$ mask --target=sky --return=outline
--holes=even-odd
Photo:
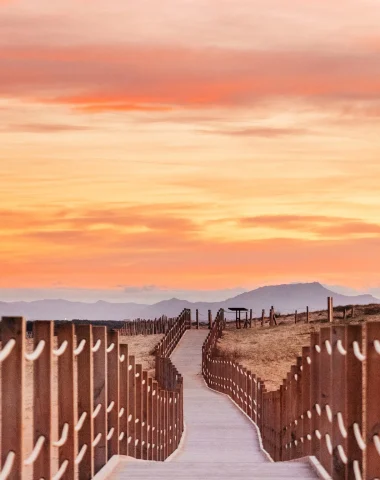
[[[380,252],[380,0],[151,0],[91,0],[0,0],[0,299],[62,297],[143,300],[167,298],[172,293],[214,299],[261,285],[305,281],[318,281],[363,291],[380,288],[378,275]]]

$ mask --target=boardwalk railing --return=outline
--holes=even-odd
[[[254,374],[234,361],[215,357],[213,353],[218,339],[222,334],[224,323],[223,311],[219,311],[203,347],[202,358],[202,373],[208,385],[215,390],[227,394],[259,427],[265,449],[275,461],[290,460],[314,454],[333,479],[380,479],[380,322],[369,322],[365,325],[333,325],[321,328],[320,333],[312,333],[310,346],[303,348],[301,357],[297,358],[296,362],[278,390],[267,392],[263,381]]]
[[[182,336],[187,314],[183,311],[158,346],[158,376],[156,380],[151,378],[128,352],[128,345],[119,343],[119,332],[102,326],[63,324],[57,326],[57,338],[55,346],[53,321],[34,321],[33,343],[35,348],[32,353],[26,354],[25,321],[22,317],[3,317],[1,323],[2,347],[0,351],[2,416],[1,423],[1,463],[0,480],[11,479],[21,479],[27,467],[33,468],[32,479],[90,479],[105,465],[112,456],[120,454],[142,459],[163,461],[178,447],[183,431],[183,380],[168,357]],[[27,362],[33,362],[33,421],[31,426],[34,446],[32,452],[24,452],[25,428],[24,424],[25,376]],[[57,373],[58,405],[54,413],[52,397],[53,385],[53,369]],[[53,449],[59,455],[58,467],[53,471]],[[53,423],[57,424],[58,438],[52,438]]]
[[[177,320],[176,318],[169,318],[165,316],[160,317],[160,318],[152,320],[138,319],[127,321],[124,323],[120,330],[120,334],[129,336],[134,335],[166,334],[173,326]]]

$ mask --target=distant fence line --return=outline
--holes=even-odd
[[[314,454],[333,479],[377,479],[380,473],[380,322],[369,322],[365,325],[333,325],[321,328],[320,333],[312,333],[310,346],[305,347],[278,390],[267,392],[263,380],[234,361],[215,357],[214,350],[225,326],[224,312],[220,310],[202,349],[202,372],[206,382],[213,389],[228,395],[259,427],[265,449],[275,461],[290,460]]]
[[[163,461],[174,452],[180,441],[183,431],[183,379],[168,357],[188,326],[189,313],[185,310],[171,324],[170,328],[156,348],[156,379],[149,378],[148,374],[128,351],[128,346],[119,342],[120,331],[108,329],[104,326],[62,324],[57,326],[58,348],[54,349],[54,324],[50,321],[37,321],[33,323],[34,351],[26,355],[26,321],[21,317],[3,317],[1,323],[2,347],[0,351],[2,419],[1,430],[1,465],[0,480],[18,480],[22,478],[24,466],[33,465],[33,479],[90,479],[108,462],[113,455],[121,454],[143,459]],[[33,436],[34,448],[26,457],[23,450],[24,434],[24,381],[27,362],[34,362],[33,395]],[[52,371],[54,357],[57,361],[58,381],[58,426],[59,438],[52,438]],[[59,465],[57,472],[52,472],[52,449],[58,449]]]

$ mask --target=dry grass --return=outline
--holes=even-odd
[[[302,347],[310,345],[310,333],[318,332],[321,326],[326,325],[327,317],[326,311],[320,312],[310,313],[310,324],[304,323],[307,315],[298,315],[298,323],[294,325],[294,315],[280,316],[277,319],[278,326],[270,327],[266,324],[263,328],[258,322],[256,328],[236,330],[235,323],[227,324],[227,328],[217,346],[217,354],[222,357],[229,356],[257,375],[264,381],[268,390],[276,390],[285,378],[291,367],[295,362],[296,357],[301,355]],[[380,305],[355,306],[355,317],[346,319],[345,323],[358,323],[370,320],[380,320]],[[342,317],[342,313],[335,312],[336,317]],[[342,319],[335,319],[338,324]]]
[[[140,363],[143,365],[143,369],[149,371],[149,376],[154,377],[155,360],[154,353],[155,347],[163,337],[163,334],[158,334],[154,335],[150,335],[142,336],[144,335],[132,336],[124,336],[120,337],[120,343],[124,344],[128,344],[129,348],[129,355],[135,355],[136,359],[136,363]]]

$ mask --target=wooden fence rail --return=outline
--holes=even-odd
[[[57,348],[54,348],[54,324],[49,321],[35,321],[33,334],[34,352],[26,354],[25,320],[21,317],[3,317],[1,323],[2,347],[0,351],[2,420],[1,425],[1,463],[0,480],[18,480],[22,478],[25,467],[33,465],[33,479],[91,479],[108,461],[113,455],[121,454],[143,459],[163,461],[178,447],[183,431],[183,379],[168,357],[175,347],[188,326],[189,313],[185,310],[171,325],[165,336],[157,347],[156,356],[157,377],[153,380],[135,361],[135,357],[128,354],[128,346],[119,343],[119,331],[109,330],[103,326],[63,324],[57,326]],[[24,452],[24,408],[26,362],[33,362],[33,452]],[[57,416],[52,414],[53,365],[57,368],[58,399]],[[58,449],[59,467],[53,472],[52,459],[54,449]],[[52,438],[52,423],[57,421],[59,438]]]
[[[333,479],[375,479],[380,477],[380,322],[369,322],[364,325],[333,325],[321,328],[320,333],[312,333],[310,347],[305,347],[278,390],[267,392],[263,381],[234,361],[215,357],[214,349],[225,325],[223,311],[219,311],[203,347],[202,356],[202,373],[208,385],[212,388],[228,395],[259,427],[265,449],[275,461],[290,460],[314,454]]]

